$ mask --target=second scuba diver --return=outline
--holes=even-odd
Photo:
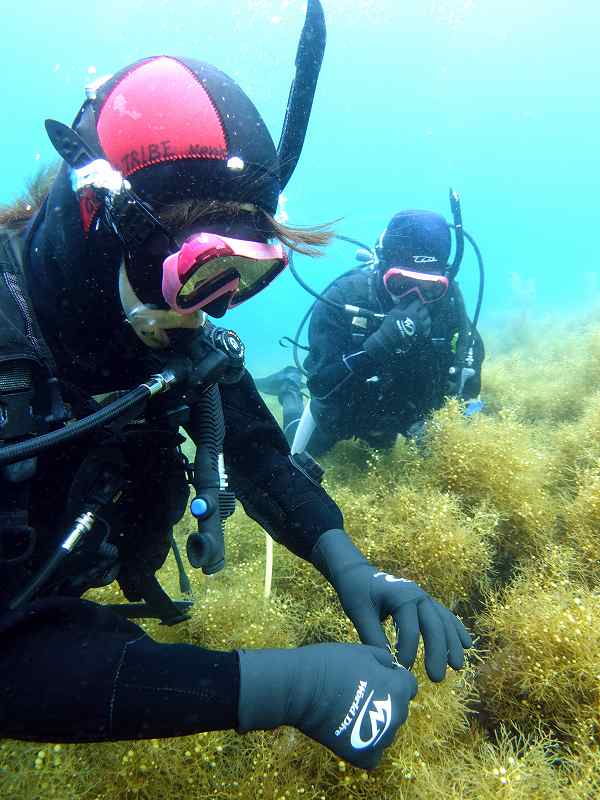
[[[458,195],[450,193],[458,240],[454,261],[450,265],[451,241],[450,227],[441,215],[429,211],[407,210],[395,214],[379,238],[374,252],[358,251],[370,260],[367,266],[352,269],[334,281],[312,305],[308,337],[308,354],[303,368],[291,366],[255,382],[263,393],[277,395],[283,408],[283,428],[293,453],[307,451],[313,456],[320,456],[341,440],[357,438],[376,448],[391,449],[399,434],[419,439],[428,413],[441,407],[446,396],[458,396],[467,402],[467,415],[478,410],[484,347],[476,327],[482,289],[474,322],[469,319],[456,277],[463,252],[463,235]],[[303,371],[306,375],[311,399],[305,408],[303,401]],[[482,267],[479,250],[470,238]]]
[[[252,102],[231,79],[205,62],[162,56],[138,61],[91,88],[72,128],[50,121],[47,132],[64,160],[43,205],[29,222],[15,220],[2,233],[0,436],[0,736],[41,741],[87,742],[172,736],[233,727],[240,732],[292,725],[356,766],[374,768],[404,722],[418,686],[410,670],[422,635],[427,673],[434,682],[442,680],[448,665],[459,670],[471,639],[459,619],[413,582],[378,571],[349,540],[337,505],[290,456],[289,446],[243,367],[243,346],[235,333],[208,322],[265,288],[287,265],[282,241],[301,251],[327,241],[323,231],[304,232],[278,225],[273,218],[280,192],[289,180],[300,155],[324,46],[324,22],[319,0],[309,0],[282,137],[277,149]],[[189,645],[157,643],[128,618],[155,614],[169,625],[185,617],[186,604],[172,602],[154,575],[173,546],[172,527],[185,510],[190,482],[196,495],[191,505],[199,530],[187,540],[189,561],[211,574],[224,564],[221,522],[233,509],[225,470],[246,512],[299,557],[312,563],[335,589],[363,644],[319,644],[292,649],[221,652]],[[87,589],[116,581],[133,605],[108,607],[81,598]],[[181,457],[180,425],[198,447],[193,467]],[[389,650],[381,622],[391,615],[397,629],[396,660]],[[119,390],[118,398],[100,408],[93,396]]]

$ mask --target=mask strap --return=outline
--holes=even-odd
[[[167,237],[171,247],[178,249],[171,234],[158,219],[150,208],[140,199],[120,172],[112,167],[103,154],[100,158],[74,129],[56,120],[48,119],[45,123],[46,130],[53,145],[59,154],[73,170],[73,187],[76,193],[90,186],[102,194],[107,221],[128,254],[141,246],[154,231],[159,230]]]

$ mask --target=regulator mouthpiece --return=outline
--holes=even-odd
[[[119,270],[119,293],[122,306],[127,320],[140,340],[151,349],[166,349],[171,345],[167,331],[177,329],[198,329],[206,323],[206,315],[200,309],[184,316],[172,310],[164,310],[142,303],[135,293],[128,278],[124,260]]]

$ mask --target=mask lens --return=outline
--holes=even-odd
[[[394,275],[385,280],[385,284],[388,291],[393,295],[397,297],[400,297],[415,288],[415,282],[406,278],[400,274]]]
[[[447,284],[441,281],[419,282],[418,288],[426,302],[434,302],[442,298],[446,294],[447,288]]]
[[[240,283],[238,291],[233,298],[231,305],[235,306],[244,302],[267,286],[273,279],[283,271],[287,264],[286,259],[281,258],[260,260],[242,259],[245,263],[245,268],[243,272],[240,272]]]
[[[171,308],[185,314],[209,304],[220,298],[227,298],[227,308],[240,304],[268,285],[287,265],[288,258],[281,244],[271,245],[250,240],[233,239],[206,232],[200,232],[186,240],[179,250],[164,258],[162,274],[162,297]]]
[[[414,272],[393,267],[384,274],[384,283],[388,291],[397,298],[404,297],[412,292],[418,295],[424,303],[430,303],[438,301],[446,294],[448,287],[448,280],[445,276]]]
[[[229,284],[235,293],[231,305],[237,305],[261,289],[280,271],[284,268],[285,264],[281,259],[271,259],[257,260],[240,256],[233,255],[214,258],[200,263],[190,271],[186,280],[177,296],[177,302],[183,308],[188,308],[196,303],[204,296],[211,295]]]

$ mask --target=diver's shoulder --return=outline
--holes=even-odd
[[[359,268],[345,273],[335,280],[328,291],[340,293],[344,295],[353,294],[358,292],[362,295],[368,292],[369,284],[369,272],[364,269]]]

